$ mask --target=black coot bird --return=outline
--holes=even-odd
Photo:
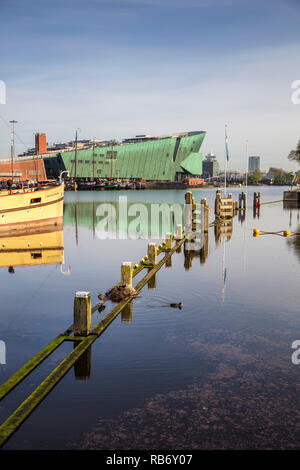
[[[171,302],[170,307],[175,308],[177,308],[182,309],[183,303],[181,302],[177,303],[172,303]]]

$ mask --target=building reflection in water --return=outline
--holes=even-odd
[[[184,220],[184,204],[154,203],[140,203],[123,201],[124,197],[120,197],[120,202],[112,201],[65,202],[64,209],[64,224],[74,226],[76,244],[78,247],[79,241],[79,227],[86,227],[92,230],[93,236],[95,238],[103,239],[107,238],[134,239],[143,238],[160,239],[164,237],[166,233],[170,232],[174,233],[178,223],[183,226]]]

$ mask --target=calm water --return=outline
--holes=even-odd
[[[216,239],[213,227],[209,229],[208,251],[175,253],[172,259],[172,267],[164,267],[158,272],[155,289],[144,288],[139,298],[134,300],[132,311],[119,316],[93,345],[87,358],[71,370],[5,445],[3,449],[70,449],[81,448],[116,449],[219,449],[298,448],[300,435],[300,412],[298,407],[300,366],[292,363],[292,342],[300,339],[299,286],[300,243],[298,236],[286,238],[270,234],[252,238],[253,227],[268,231],[287,230],[300,232],[299,210],[284,210],[282,202],[262,206],[259,218],[252,218],[252,194],[256,187],[248,190],[249,208],[245,222],[234,217],[231,238]],[[114,208],[120,195],[128,197],[128,223],[120,223],[122,231],[131,226],[133,237],[136,204],[143,203],[150,215],[151,203],[183,204],[184,191],[129,191],[125,192],[90,192],[66,193],[64,215],[64,264],[15,267],[15,273],[9,273],[7,267],[0,268],[1,295],[0,338],[6,345],[6,365],[0,364],[0,383],[4,381],[27,360],[71,324],[74,293],[79,290],[91,291],[93,306],[97,301],[97,296],[119,281],[121,261],[137,262],[146,254],[148,239],[99,239],[99,205],[111,203]],[[0,404],[1,423],[74,347],[70,343],[63,345],[6,398]],[[263,202],[282,199],[284,187],[261,189]],[[206,197],[212,208],[216,190],[193,190],[197,202]],[[93,326],[111,309],[109,303],[103,313],[93,314]],[[168,303],[183,301],[183,310],[169,308]],[[239,190],[232,189],[234,199]],[[155,229],[163,228],[161,220]],[[148,228],[139,226],[144,234]]]

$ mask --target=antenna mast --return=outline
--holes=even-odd
[[[13,184],[13,166],[15,151],[15,146],[14,142],[15,138],[15,130],[14,128],[15,124],[19,121],[14,120],[10,120],[12,121],[8,121],[12,124],[12,128],[11,145],[11,179]]]

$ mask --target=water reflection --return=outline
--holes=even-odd
[[[50,264],[58,264],[63,265],[64,261],[64,250],[63,229],[62,223],[55,227],[32,227],[25,231],[23,230],[12,236],[7,235],[0,238],[0,268],[8,268],[9,273],[14,274],[16,268],[27,266],[34,266]]]
[[[89,228],[92,232],[94,238],[105,239],[128,239],[146,238],[159,239],[163,237],[169,232],[174,233],[177,225],[184,225],[184,217],[185,205],[177,203],[144,202],[140,203],[134,202],[128,202],[126,196],[120,196],[118,202],[114,201],[82,202],[65,202],[64,207],[64,224],[74,226],[75,230],[76,245],[79,241],[78,229],[80,226]]]
[[[149,280],[147,284],[148,289],[153,290],[157,289],[156,288],[157,280],[157,273],[155,273]],[[151,270],[152,269],[148,269],[148,274]]]
[[[285,210],[292,209],[299,209],[300,207],[300,201],[296,201],[296,200],[294,201],[283,201],[283,207]]]
[[[231,238],[233,229],[233,219],[230,219],[226,220],[221,223],[216,223],[214,227],[215,237],[216,244],[219,245],[223,237],[227,237],[226,238],[228,242]]]
[[[192,251],[183,245],[174,256],[172,269],[160,269],[157,280],[153,277],[135,302],[126,306],[104,336],[93,344],[93,352],[87,351],[74,366],[74,372],[66,376],[52,397],[44,403],[7,444],[8,448],[49,446],[49,437],[52,445],[70,449],[70,442],[82,444],[82,432],[90,430],[97,419],[100,423],[95,436],[95,447],[111,448],[170,448],[251,446],[275,446],[299,445],[294,430],[299,420],[296,386],[299,369],[290,362],[290,343],[299,336],[298,275],[299,263],[293,261],[294,252],[299,257],[299,248],[294,249],[295,237],[287,239],[270,235],[252,239],[252,228],[276,230],[292,225],[291,231],[296,230],[298,212],[283,212],[280,204],[262,206],[260,220],[253,225],[251,204],[247,216],[240,211],[233,221],[211,228],[203,237],[203,246],[191,243]],[[48,277],[43,292],[20,319],[24,322],[10,332],[14,339],[9,347],[10,359],[7,366],[13,373],[19,366],[17,353],[31,357],[70,322],[70,302],[75,289],[86,289],[96,293],[118,281],[120,261],[138,259],[145,253],[146,242],[99,240],[97,234],[99,195],[89,202],[83,201],[91,195],[67,193],[66,198],[65,233],[66,254],[72,263],[72,276],[62,277],[55,269],[43,270]],[[9,277],[10,295],[32,287],[42,269],[32,269],[32,277],[2,276],[4,280]],[[142,195],[149,201],[184,201],[184,193],[146,193]],[[185,305],[182,311],[163,308],[178,294]],[[267,188],[265,201],[280,200],[282,190]],[[206,195],[212,208],[215,192],[196,192],[198,201]],[[247,272],[243,273],[242,259],[247,247]],[[39,427],[50,421],[42,440]],[[3,309],[3,321],[11,302],[9,297]],[[53,309],[53,291],[60,309]],[[45,307],[41,316],[37,314],[41,301]],[[52,430],[59,427],[60,435],[53,435]],[[17,311],[25,312],[20,300]],[[11,360],[12,350],[16,351],[16,361]],[[19,331],[26,332],[23,342]],[[77,407],[84,398],[85,407]],[[192,271],[184,273],[184,265]],[[35,337],[40,340],[31,347]],[[78,197],[78,202],[67,202]],[[130,216],[128,223],[137,217]],[[224,304],[220,307],[223,292]],[[130,197],[142,197],[135,193]],[[172,232],[171,225],[165,231]],[[61,405],[57,414],[58,400]],[[102,198],[111,197],[101,193]]]
[[[246,210],[244,209],[240,209],[238,212],[238,219],[242,224],[245,220],[246,216]]]
[[[193,240],[184,242],[184,267],[186,271],[191,269],[194,258],[199,258],[201,264],[205,264],[209,253],[209,237],[208,232],[203,233],[201,243]]]
[[[91,373],[91,364],[92,350],[92,346],[90,346],[79,358],[75,363],[74,365],[74,369],[75,379],[78,380],[89,380]],[[77,344],[75,341],[74,344],[73,349],[77,348]]]
[[[253,206],[253,219],[257,219],[255,218],[259,219],[260,217],[260,206]]]
[[[121,313],[121,319],[122,323],[132,323],[132,316],[133,306],[132,302],[129,302],[124,308]],[[152,277],[156,277],[156,274],[155,276]],[[149,287],[149,282],[148,285]]]
[[[292,235],[287,241],[289,248],[291,248],[293,250],[297,257],[300,263],[300,223],[297,227],[296,231],[297,235]],[[299,216],[299,213],[298,214]]]

